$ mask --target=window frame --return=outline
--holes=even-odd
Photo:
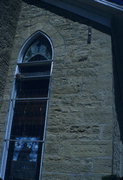
[[[44,149],[46,137],[46,132],[48,116],[49,102],[50,93],[51,87],[51,80],[53,65],[54,51],[53,44],[51,40],[48,35],[41,31],[37,31],[29,37],[24,43],[22,46],[18,56],[17,63],[14,75],[14,78],[12,90],[10,101],[9,109],[7,118],[7,122],[5,135],[4,139],[3,154],[1,164],[1,173],[0,171],[1,176],[4,180],[5,176],[5,174],[7,163],[8,154],[10,139],[12,125],[14,112],[14,107],[15,105],[17,92],[16,87],[16,76],[19,72],[19,65],[24,65],[24,63],[27,64],[29,63],[30,64],[32,63],[33,65],[36,63],[29,62],[23,62],[23,58],[26,51],[33,42],[33,41],[39,37],[44,36],[49,42],[51,46],[52,56],[52,58],[44,61],[39,62],[41,61],[36,62],[37,63],[41,64],[47,63],[51,63],[51,67],[50,71],[49,82],[48,92],[46,106],[46,110],[44,124],[44,131],[42,147],[40,166],[39,173],[39,179],[41,179],[42,175],[42,166],[44,153]]]

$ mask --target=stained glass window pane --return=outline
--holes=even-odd
[[[29,98],[44,97],[48,97],[48,91],[49,83],[49,79],[41,79],[39,80],[32,80],[22,81],[18,81],[16,82],[17,92],[17,98]]]
[[[52,58],[52,51],[51,46],[48,40],[43,36],[43,37],[37,39],[30,45],[25,54],[23,60],[23,62],[31,62],[36,61],[47,60]]]
[[[14,114],[11,133],[10,141],[9,146],[9,153],[7,162],[6,175],[6,180],[37,180],[38,176],[39,167],[42,145],[41,139],[42,140],[43,140],[44,128],[45,119],[46,107],[46,103],[45,101],[41,102],[36,101],[34,102],[16,102],[14,110]]]
[[[42,143],[37,141],[38,139],[34,137],[19,137],[15,138],[15,141],[10,141],[9,150],[9,155],[8,157],[6,171],[7,171],[5,179],[8,180],[38,180],[38,174],[40,162],[41,151],[42,147]]]
[[[43,139],[44,124],[45,118],[46,104],[45,100],[44,102],[34,101],[36,102],[17,102],[15,106],[14,112],[13,123],[11,133],[11,137],[12,139],[18,137],[36,137],[40,139]]]

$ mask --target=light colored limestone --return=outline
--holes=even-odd
[[[42,180],[101,180],[102,176],[109,174],[111,174],[113,153],[113,124],[116,119],[113,108],[114,104],[113,84],[112,67],[111,42],[110,36],[92,28],[92,40],[91,44],[87,44],[87,25],[78,23],[41,8],[22,2],[21,11],[19,18],[13,47],[6,86],[3,98],[3,104],[0,110],[0,129],[2,129],[0,135],[1,145],[4,134],[6,121],[9,106],[9,102],[16,63],[20,49],[27,38],[33,33],[38,30],[44,31],[52,40],[54,47],[54,65],[51,89],[51,95],[48,118],[46,142],[44,156],[42,175]],[[118,160],[118,152],[114,162]],[[119,145],[119,138],[117,142]]]

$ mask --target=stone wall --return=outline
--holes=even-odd
[[[20,1],[12,0],[6,0],[8,1],[1,0],[0,3],[0,108],[2,104],[2,96],[6,80],[6,78],[8,70],[10,56],[12,48],[13,42],[14,37],[16,28],[17,20],[20,8]]]
[[[111,44],[111,40],[109,36],[95,29],[92,29],[92,40],[91,44],[87,44],[88,26],[77,22],[75,22],[51,12],[36,6],[27,4],[23,2],[19,19],[10,63],[8,76],[4,96],[4,103],[0,115],[3,125],[6,121],[6,116],[9,106],[9,101],[12,88],[13,76],[19,51],[25,40],[33,33],[38,30],[45,32],[52,40],[54,47],[54,66],[52,80],[51,95],[46,135],[47,134],[44,156],[42,175],[43,180],[92,180],[101,180],[103,176],[112,174],[112,163],[113,143],[112,145],[113,124],[115,117],[113,108],[114,106],[114,102],[112,76],[112,65]],[[1,138],[5,130],[1,124],[2,133]]]
[[[107,174],[111,174],[112,168],[112,131],[113,115],[112,106],[113,102],[112,83],[112,69],[111,56],[110,37],[94,29],[92,31],[92,41],[91,45],[88,45],[86,40],[87,36],[87,26],[72,22],[66,23],[65,26],[58,24],[60,21],[55,25],[64,39],[65,47],[64,51],[65,55],[60,57],[57,56],[55,60],[53,77],[52,88],[52,92],[48,125],[46,147],[44,165],[44,170],[43,172],[45,179],[100,179]]]

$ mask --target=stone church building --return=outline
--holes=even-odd
[[[4,180],[103,180],[108,176],[115,175],[119,177],[123,177],[123,149],[122,145],[123,135],[123,61],[123,48],[122,44],[123,40],[123,11],[122,0],[116,1],[120,3],[103,0],[40,0],[0,0],[0,16],[1,20],[0,33],[0,177]]]

